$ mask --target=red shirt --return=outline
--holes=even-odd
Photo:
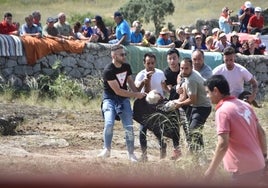
[[[250,17],[248,25],[250,25],[250,26],[255,28],[262,29],[264,25],[264,17],[262,16],[261,15],[259,19],[258,20],[256,15],[252,15],[254,16]]]
[[[11,24],[11,25],[6,22],[7,21],[2,21],[0,24],[0,34],[12,34],[10,33],[17,30],[15,25]]]

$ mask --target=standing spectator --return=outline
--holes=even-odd
[[[142,27],[141,23],[137,20],[133,22],[132,25],[131,35],[131,39],[130,43],[133,45],[137,45],[140,46],[144,43],[142,43],[143,36],[141,32],[141,27]]]
[[[236,31],[233,31],[230,38],[231,48],[232,46],[235,50],[235,53],[240,53],[244,52],[242,50],[242,45],[239,40],[239,37]]]
[[[216,51],[223,52],[224,49],[230,46],[231,46],[231,44],[227,39],[226,35],[224,32],[220,34],[219,37],[219,38],[215,45],[215,48],[219,50]]]
[[[251,3],[250,1],[246,1],[240,9],[238,13],[238,18],[240,22],[240,27],[239,32],[244,33],[248,33],[248,24],[250,17],[254,15],[254,8],[253,8]]]
[[[158,47],[169,48],[175,47],[175,45],[171,40],[169,36],[170,34],[170,30],[169,32],[168,28],[164,27],[161,29],[161,33],[160,31],[159,36],[156,42],[156,44]]]
[[[246,50],[243,51],[243,54],[246,55],[263,55],[260,50],[259,51],[258,45],[255,40],[256,39],[251,39],[247,41],[248,45],[246,49]]]
[[[117,25],[116,27],[115,34],[115,39],[109,41],[110,44],[114,44],[118,45],[120,44],[125,45],[129,45],[130,43],[131,37],[130,28],[128,22],[124,19],[122,14],[119,12],[115,12],[114,15],[114,20]]]
[[[143,62],[145,69],[141,70],[137,75],[135,79],[135,84],[137,88],[143,92],[149,93],[150,91],[154,90],[161,95],[162,98],[165,98],[164,92],[167,91],[166,80],[166,78],[163,71],[159,69],[155,68],[156,64],[156,57],[154,54],[150,53],[146,53],[143,58]],[[148,127],[141,124],[140,127],[140,131],[139,136],[142,153],[142,157],[141,157],[143,161],[147,161],[147,138],[146,140],[147,131]],[[160,158],[165,158],[166,156],[166,148],[167,146],[163,139],[161,134],[160,134],[158,135],[157,135],[159,143],[160,149]],[[179,143],[179,139],[178,137],[177,142],[174,146],[175,149],[178,149]]]
[[[230,17],[230,16],[232,12],[228,7],[224,7],[222,10],[221,17],[220,15],[219,22],[219,26],[220,30],[221,30],[225,33],[227,34],[231,32],[231,26],[240,25],[237,23],[232,21]]]
[[[230,95],[230,91],[228,81],[221,75],[214,75],[205,82],[207,93],[213,104],[216,104],[216,109],[215,118],[218,140],[213,159],[205,173],[206,184],[211,179],[223,159],[224,168],[232,175],[232,184],[236,186],[254,187],[258,185],[263,175],[263,170],[265,166],[265,160],[267,156],[267,144],[265,132],[261,126],[255,113],[250,105]]]
[[[145,93],[140,93],[135,86],[134,82],[132,78],[132,73],[130,65],[126,63],[126,54],[122,45],[114,45],[111,49],[112,62],[105,67],[103,72],[104,88],[102,106],[102,111],[104,118],[104,129],[103,133],[104,143],[104,148],[98,156],[104,158],[110,157],[111,148],[113,133],[113,129],[116,116],[117,116],[121,119],[126,136],[125,136],[128,153],[129,160],[133,162],[137,162],[137,159],[134,153],[134,135],[133,128],[132,111],[130,102],[129,97],[141,98],[145,97]],[[127,90],[129,86],[132,91]]]
[[[91,19],[87,18],[85,18],[84,21],[84,25],[82,27],[82,32],[85,37],[90,38],[93,34],[94,33],[92,28],[91,25]]]
[[[175,45],[175,48],[190,49],[190,45],[187,39],[186,38],[184,30],[180,29],[176,29],[176,38],[178,38],[174,41]]]
[[[59,34],[62,38],[69,39],[74,39],[74,34],[72,29],[69,23],[67,22],[66,21],[66,15],[63,13],[59,13],[58,16],[58,23],[57,21],[54,25],[57,29],[59,33]]]
[[[258,32],[260,32],[261,33],[264,26],[264,18],[261,14],[262,10],[260,7],[256,7],[255,9],[255,13],[249,20],[247,28],[248,28],[248,32],[252,34],[254,34]]]
[[[91,19],[93,20],[91,21],[95,23],[95,27],[97,27],[93,29],[96,30],[96,34],[100,37],[98,37],[98,42],[103,43],[108,43],[109,40],[108,36],[109,38],[108,30],[103,21],[101,16],[97,15],[96,15],[94,19]]]
[[[33,24],[33,19],[32,15],[28,15],[30,16],[25,17],[25,21],[26,23],[22,25],[21,30],[21,36],[31,36],[39,38],[41,38],[41,33],[37,25]]]
[[[208,65],[204,63],[204,52],[202,50],[196,49],[198,50],[193,51],[191,57],[193,64],[193,69],[199,72],[204,79],[207,79],[212,76],[212,70]]]
[[[19,33],[17,27],[13,24],[12,19],[12,14],[8,12],[4,14],[4,18],[2,22],[0,24],[0,34],[13,35],[19,35]]]
[[[32,13],[33,19],[33,24],[34,24],[38,27],[39,31],[41,34],[42,35],[43,28],[41,22],[41,15],[40,11],[37,10]]]
[[[248,96],[248,100],[250,103],[255,99],[258,89],[257,81],[254,77],[246,68],[239,64],[235,63],[235,52],[234,48],[230,47],[227,47],[223,52],[223,56],[224,64],[222,64],[218,66],[213,69],[213,75],[218,75],[220,74],[224,76],[227,80],[229,84],[230,88],[230,93],[232,96],[239,97],[239,96],[244,90],[244,84],[245,82],[249,82],[251,84],[252,88],[252,94]]]
[[[204,125],[211,111],[211,105],[209,100],[206,95],[204,84],[204,78],[197,72],[193,70],[192,62],[190,58],[184,58],[180,65],[180,76],[185,79],[185,80],[181,87],[185,89],[185,93],[187,97],[183,100],[174,100],[177,108],[184,107],[186,114],[187,119],[189,124],[189,150],[192,152],[196,151],[197,152],[203,150],[204,146],[203,136],[202,131]]]

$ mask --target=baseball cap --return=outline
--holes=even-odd
[[[47,19],[47,23],[49,23],[54,22],[52,23],[56,22],[56,19],[52,18],[53,17],[48,17]]]
[[[219,40],[220,39],[225,36],[227,35],[225,33],[221,33],[219,36]]]
[[[244,4],[245,7],[247,8],[251,8],[252,6],[251,2],[250,1],[246,1]]]
[[[255,12],[261,12],[263,10],[259,7],[256,7],[255,10]]]
[[[195,38],[196,40],[198,38],[202,39],[202,36],[200,35],[196,35]]]
[[[123,15],[119,12],[118,11],[114,12],[114,17],[121,17]]]
[[[89,18],[85,18],[84,21],[84,23],[91,23],[91,20]]]
[[[219,30],[219,28],[213,28],[212,31],[212,33],[218,32]]]

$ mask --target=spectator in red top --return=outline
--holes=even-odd
[[[255,13],[254,16],[252,16],[249,20],[248,26],[247,26],[249,33],[254,34],[257,32],[261,32],[264,26],[264,18],[261,14],[262,10],[260,7],[256,7],[255,9]]]
[[[19,33],[17,29],[16,25],[13,24],[12,19],[12,14],[8,12],[4,14],[4,19],[0,24],[0,34],[13,35],[18,35]]]

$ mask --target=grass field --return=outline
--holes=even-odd
[[[16,21],[22,24],[24,23],[24,17],[30,14],[35,10],[40,10],[42,15],[42,23],[45,24],[46,18],[50,16],[56,16],[60,12],[66,12],[67,18],[74,14],[79,14],[83,15],[89,13],[93,15],[98,14],[108,19],[111,19],[111,17],[116,10],[126,2],[126,0],[52,0],[20,0],[14,1],[4,0],[0,0],[0,9],[2,16],[5,12],[9,11],[13,13],[13,21]],[[198,19],[205,19],[218,18],[221,12],[221,9],[225,6],[227,6],[234,11],[233,15],[237,13],[240,7],[244,2],[244,0],[227,0],[223,1],[209,0],[172,0],[175,6],[175,10],[174,14],[166,17],[166,23],[170,22],[176,27],[189,25],[193,23]],[[254,0],[252,2],[254,6],[259,6],[263,8],[268,8],[268,0]],[[153,26],[151,23],[147,25],[142,24],[146,30],[153,30]]]

